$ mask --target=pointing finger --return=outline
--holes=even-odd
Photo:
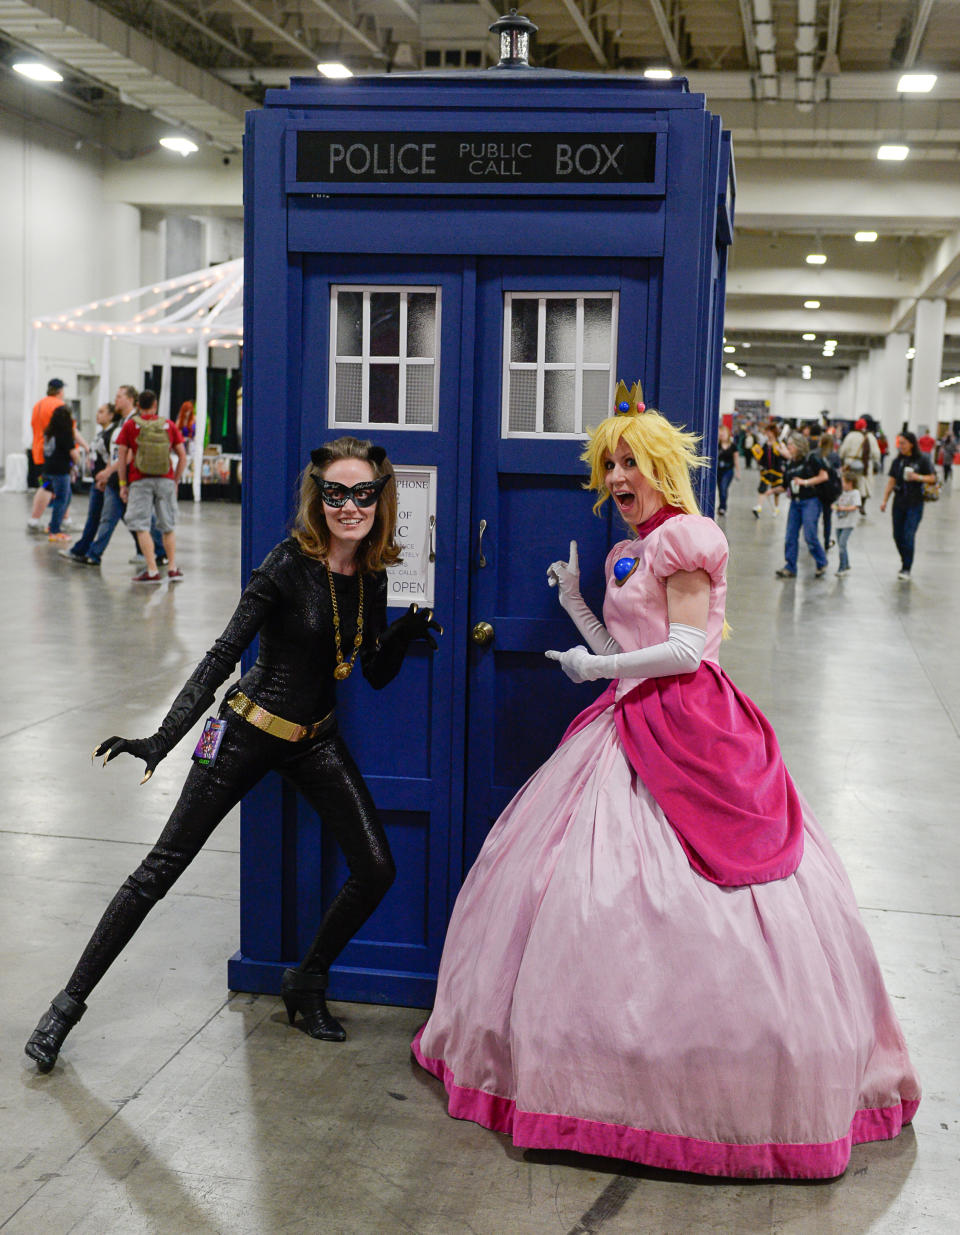
[[[570,542],[569,563],[569,569],[573,572],[577,572],[579,569],[577,541],[573,540]]]

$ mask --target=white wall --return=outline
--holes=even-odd
[[[769,400],[771,414],[776,417],[790,419],[815,419],[825,410],[832,418],[841,414],[840,383],[824,380],[809,380],[782,378],[737,377],[725,371],[721,381],[720,396],[720,416],[733,413],[735,399],[750,399]]]
[[[139,209],[104,197],[100,156],[86,146],[79,153],[71,142],[40,126],[28,126],[0,110],[0,389],[0,466],[8,455],[23,450],[23,365],[27,327],[32,317],[75,306],[119,288],[135,286],[140,276]],[[77,396],[77,374],[95,374],[99,369],[100,344],[43,331],[40,338],[40,398],[47,378],[55,375],[67,382],[66,397]]]

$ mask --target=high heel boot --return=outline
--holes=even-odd
[[[326,973],[303,972],[295,969],[286,969],[283,974],[281,995],[287,1011],[289,1022],[293,1026],[298,1010],[302,1016],[304,1030],[310,1037],[330,1041],[343,1041],[347,1038],[343,1026],[328,1010],[324,999],[329,977]]]
[[[36,1062],[39,1072],[46,1073],[52,1070],[64,1041],[69,1031],[79,1020],[86,1010],[86,1005],[70,997],[65,990],[54,997],[48,1010],[40,1020],[25,1047],[25,1053]]]

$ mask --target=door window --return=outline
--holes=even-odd
[[[504,295],[504,332],[502,406],[502,432],[505,437],[538,437],[575,438],[585,436],[585,429],[607,416],[613,396],[618,304],[618,293],[509,292]]]
[[[437,430],[441,293],[439,287],[357,286],[332,286],[331,297],[329,423],[334,427],[385,425],[401,428]]]

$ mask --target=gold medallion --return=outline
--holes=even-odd
[[[352,669],[352,664],[341,662],[334,668],[334,677],[338,680],[343,680],[350,676]]]

